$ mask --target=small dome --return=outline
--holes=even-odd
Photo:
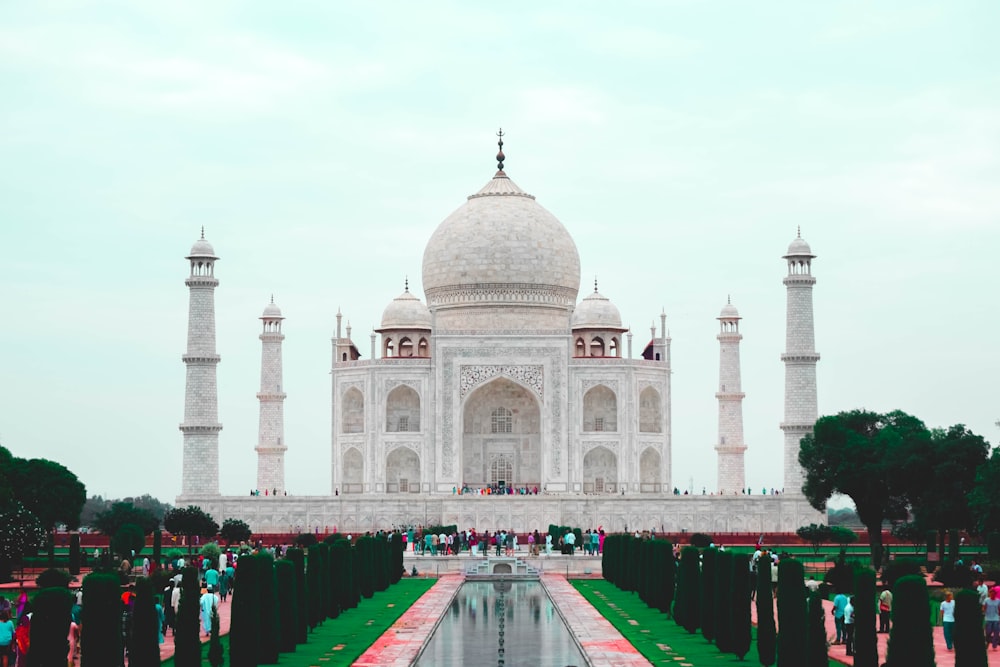
[[[204,233],[202,237],[193,244],[188,259],[201,257],[215,259],[219,259],[215,254],[213,246],[204,238]]]
[[[620,312],[614,304],[596,290],[583,299],[573,312],[571,320],[571,328],[575,330],[584,328],[593,329],[622,329]]]
[[[808,243],[799,236],[791,242],[785,257],[799,256],[816,257],[814,256]]]
[[[408,287],[402,294],[394,299],[384,310],[381,323],[381,330],[396,329],[431,329],[431,317],[429,309],[421,300],[409,292]]]
[[[274,302],[272,297],[271,301],[264,309],[261,319],[284,319],[280,309]]]
[[[720,313],[719,319],[741,319],[739,314],[737,308],[730,303],[727,303],[722,309]]]

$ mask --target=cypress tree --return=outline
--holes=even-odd
[[[248,667],[257,667],[260,654],[260,624],[261,614],[258,608],[260,600],[260,560],[258,555],[247,554],[238,558],[234,585],[235,589],[230,608],[230,664]]]
[[[129,667],[158,667],[160,663],[159,640],[159,618],[155,608],[155,599],[152,581],[149,577],[141,577],[136,581],[131,640],[129,650]]]
[[[358,539],[354,548],[357,554],[356,564],[360,566],[360,570],[356,574],[358,578],[358,582],[361,595],[366,598],[373,598],[375,581],[374,566],[374,540],[369,536],[364,536]]]
[[[732,573],[733,562],[732,553],[723,551],[716,555],[714,599],[713,609],[714,615],[713,619],[716,645],[719,651],[726,653],[732,652],[732,615],[733,611],[732,602],[734,598],[733,590]],[[703,571],[703,580],[705,575]]]
[[[715,548],[707,548],[702,552],[700,598],[700,622],[702,635],[709,642],[713,642],[716,638],[716,603],[717,570],[716,561],[719,554]]]
[[[80,537],[79,533],[75,532],[70,535],[69,568],[70,575],[80,575],[81,559]]]
[[[340,609],[338,573],[335,567],[334,558],[335,549],[334,544],[341,540],[328,540],[328,548],[325,553],[326,580],[327,600],[326,614],[327,618],[334,619],[338,617]]]
[[[673,544],[667,541],[661,541],[660,551],[659,566],[662,574],[660,603],[659,610],[669,615],[674,601],[676,576],[676,563],[673,554]]]
[[[32,602],[32,611],[30,631],[30,650],[28,654],[28,667],[40,667],[61,666],[66,664],[69,651],[68,637],[73,597],[65,587],[51,587],[43,589],[36,594]]]
[[[269,552],[262,550],[256,557],[258,561],[258,588],[259,594],[257,609],[260,616],[259,625],[259,656],[258,663],[263,664],[277,664],[279,654],[280,617],[278,613],[277,596],[274,567],[274,560]]]
[[[118,573],[97,571],[87,575],[83,581],[83,592],[86,603],[81,610],[81,626],[87,629],[87,648],[81,654],[81,667],[104,667],[121,664],[123,653],[121,630],[121,605]]]
[[[314,545],[308,549],[306,563],[306,580],[308,623],[310,630],[315,629],[321,621],[321,594],[322,564],[319,549]]]
[[[329,617],[329,612],[332,596],[331,592],[330,545],[324,542],[318,546],[319,554],[319,563],[321,568],[320,577],[320,623]]]
[[[818,590],[809,594],[808,601],[808,628],[807,647],[805,667],[827,667],[829,662],[828,657],[828,649],[825,622],[825,613],[822,603],[822,598]]]
[[[404,547],[401,533],[397,531],[393,535],[390,543],[391,549],[390,583],[394,584],[399,582],[405,569],[404,562]]]
[[[758,561],[757,567],[756,594],[757,616],[758,621],[757,632],[757,642],[758,658],[761,665],[768,667],[774,665],[776,657],[776,630],[774,614],[774,602],[772,593],[771,570],[773,566],[770,558],[766,553]]]
[[[298,619],[297,589],[295,574],[295,564],[290,560],[284,558],[278,560],[275,564],[278,598],[278,607],[281,618],[279,641],[279,650],[284,653],[296,651],[296,636],[299,624]]]
[[[349,583],[351,598],[351,608],[355,608],[360,604],[361,598],[361,581],[360,583],[362,569],[361,562],[361,552],[352,544],[351,551],[351,557],[349,561],[350,571],[350,576]]]
[[[304,562],[304,551],[296,547],[286,550],[286,557],[292,562],[295,569],[297,613],[295,617],[297,623],[295,636],[297,645],[307,643],[308,627],[308,596],[306,585]]]
[[[749,560],[747,555],[731,555],[732,564],[731,591],[732,589],[730,624],[730,651],[742,661],[750,649],[752,626],[750,604],[750,592],[751,580],[749,566]]]
[[[174,637],[175,647],[174,662],[177,667],[201,667],[201,651],[199,619],[200,605],[200,593],[199,574],[197,568],[192,566],[186,566],[182,572],[181,592]],[[89,641],[84,653],[91,647]]]
[[[894,588],[893,599],[892,625],[888,645],[887,662],[893,665],[904,665],[908,667],[931,667],[935,665],[929,601],[926,585],[923,577],[918,575],[908,575],[898,579]]]
[[[955,597],[955,625],[953,635],[956,667],[987,667],[988,661],[986,644],[984,640],[983,627],[983,612],[976,592],[968,590],[960,590]]]
[[[855,642],[854,667],[878,667],[876,624],[877,590],[875,571],[866,568],[855,573],[854,581],[855,603]]]
[[[152,561],[158,567],[160,566],[162,557],[162,531],[158,529],[153,532],[153,546]]]
[[[335,541],[331,546],[331,570],[333,578],[334,603],[337,609],[337,615],[346,610],[350,602],[350,590],[348,577],[349,571],[350,552],[351,548],[346,540]]]
[[[210,627],[210,637],[207,658],[211,667],[221,667],[224,663],[224,650],[220,640],[220,622],[218,608],[214,607],[211,612]]]
[[[617,587],[620,588],[620,583],[618,579],[617,555],[620,542],[619,535],[615,534],[606,536],[603,552],[601,556],[602,576]]]
[[[384,591],[388,588],[389,576],[389,545],[381,534],[377,537],[373,538],[373,543],[375,550],[374,591]]]
[[[804,569],[802,563],[794,559],[784,558],[778,564],[778,625],[779,629],[778,640],[778,667],[802,667],[805,663],[807,623],[806,589],[804,585]]]
[[[680,615],[679,623],[690,633],[696,632],[700,618],[699,601],[699,580],[700,576],[699,559],[699,550],[695,547],[689,546],[682,549],[680,568],[680,579],[677,599],[675,603],[675,618]]]

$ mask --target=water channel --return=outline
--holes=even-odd
[[[476,581],[463,584],[415,664],[419,667],[481,667],[492,665],[499,667],[514,667],[524,665],[543,667],[581,666],[587,664],[578,646],[541,584],[536,581]]]

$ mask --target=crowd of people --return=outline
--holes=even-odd
[[[581,541],[578,545],[576,534],[571,530],[555,537],[549,533],[541,534],[537,529],[519,534],[512,530],[501,529],[492,533],[488,530],[478,531],[473,528],[452,532],[444,531],[437,533],[417,527],[411,527],[401,531],[404,547],[419,556],[459,556],[465,552],[471,557],[484,557],[491,553],[496,556],[517,556],[523,550],[529,556],[539,556],[543,551],[548,556],[556,547],[561,554],[572,555],[578,547],[588,555],[598,555],[602,553],[605,534],[602,528],[595,530],[589,529],[581,534]]]

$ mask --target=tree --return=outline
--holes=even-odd
[[[167,512],[164,518],[164,525],[167,531],[175,535],[183,535],[188,539],[189,553],[192,549],[192,538],[196,536],[204,538],[211,538],[217,535],[219,531],[219,526],[213,519],[197,506],[190,505],[185,508],[176,508]]]
[[[778,626],[780,631],[778,635],[778,667],[800,667],[806,663],[807,613],[806,598],[806,589],[804,585],[804,570],[801,562],[790,558],[780,560],[778,567]]]
[[[892,525],[891,534],[897,539],[911,543],[914,548],[914,553],[918,553],[920,545],[924,543],[926,535],[926,531],[915,522],[899,522]]]
[[[802,539],[813,545],[814,550],[814,554],[817,554],[822,544],[830,542],[832,531],[830,527],[824,524],[816,524],[814,523],[807,526],[802,526],[796,530],[796,534]]]
[[[292,562],[295,569],[297,611],[295,617],[297,624],[295,634],[296,644],[303,644],[307,642],[308,634],[308,594],[306,587],[304,551],[299,548],[290,548],[286,550],[286,558]]]
[[[137,508],[130,502],[114,502],[108,510],[97,513],[90,525],[111,538],[115,536],[120,528],[126,524],[131,524],[139,527],[142,535],[148,535],[158,528],[160,521],[149,510]]]
[[[946,429],[936,429],[932,431],[930,441],[920,450],[916,451],[902,464],[906,475],[913,485],[910,495],[913,511],[920,525],[930,529],[936,529],[942,539],[946,531],[973,528],[975,523],[968,496],[976,487],[977,470],[986,462],[990,448],[984,438],[973,433],[963,425],[959,424]]]
[[[1000,532],[1000,447],[992,451],[991,457],[977,469],[974,486],[968,497],[969,506],[977,531],[981,533]]]
[[[61,464],[44,459],[22,459],[14,458],[8,473],[16,497],[27,509],[39,519],[46,531],[51,532],[60,522],[72,530],[78,528],[80,515],[86,497],[86,488],[74,474]]]
[[[160,666],[159,635],[159,619],[156,611],[152,579],[145,577],[140,577],[136,583],[133,613],[132,633],[129,654],[129,667],[156,667]]]
[[[134,524],[127,523],[120,526],[112,537],[111,544],[111,548],[112,552],[131,559],[133,555],[137,555],[141,552],[145,545],[145,537],[142,531],[142,528]]]
[[[10,501],[5,505],[0,505],[0,583],[5,583],[11,580],[13,567],[21,562],[23,556],[36,552],[45,542],[45,531],[40,521],[18,501]]]
[[[295,576],[295,564],[290,560],[283,558],[275,562],[278,598],[278,608],[281,619],[279,646],[280,652],[294,652],[296,648],[296,635],[299,622],[298,615],[297,590]]]
[[[681,556],[678,588],[674,611],[675,620],[689,632],[693,634],[698,628],[700,618],[699,597],[700,590],[699,581],[700,576],[699,563],[699,551],[697,547],[689,546],[682,549]]]
[[[200,608],[200,586],[198,569],[192,566],[187,566],[182,571],[181,593],[174,634],[175,650],[174,660],[177,667],[201,667],[201,652],[199,618]]]
[[[717,553],[715,565],[714,610],[715,642],[718,650],[724,653],[733,652],[733,629],[732,625],[734,594],[733,579],[733,554],[727,550]],[[706,575],[703,570],[702,577],[703,581]]]
[[[260,597],[259,591],[261,562],[258,555],[247,555],[239,557],[231,609],[230,648],[230,664],[251,667],[257,666],[260,655],[260,626],[261,614],[259,609]]]
[[[29,667],[46,667],[66,664],[69,650],[68,638],[73,597],[66,588],[45,588],[33,598],[30,634],[30,649],[27,663]]]
[[[220,638],[220,621],[217,606],[212,608],[210,625],[211,631],[207,658],[211,667],[222,667],[224,664],[224,650]]]
[[[758,625],[757,632],[758,661],[765,667],[769,667],[774,664],[776,656],[776,631],[772,591],[771,570],[772,565],[770,557],[766,554],[757,561],[756,600]]]
[[[893,598],[892,624],[888,644],[887,663],[894,665],[905,665],[909,667],[934,667],[935,661],[930,614],[929,598],[924,577],[917,575],[903,576],[896,582]]]
[[[828,667],[829,662],[828,653],[827,637],[825,623],[826,614],[822,604],[823,598],[817,589],[808,595],[808,630],[805,667]]]
[[[800,442],[799,461],[806,473],[803,493],[815,509],[825,512],[827,500],[835,493],[847,495],[853,500],[859,517],[867,529],[873,566],[877,569],[881,566],[882,548],[881,528],[884,520],[901,515],[905,507],[912,483],[901,469],[900,462],[908,458],[908,453],[925,447],[931,435],[921,421],[900,411],[883,414],[857,410],[819,418],[812,433],[807,434]]]
[[[361,567],[361,571],[356,573],[359,577],[359,584],[361,595],[366,598],[373,597],[375,586],[375,553],[374,538],[367,536],[362,536],[357,540],[354,548],[359,555]],[[313,553],[310,550],[310,559]]]
[[[123,653],[121,625],[121,606],[119,584],[119,579],[117,573],[96,571],[86,576],[83,581],[83,592],[86,603],[81,610],[81,625],[86,628],[87,638],[87,649],[81,653],[81,667],[104,667],[121,664]]]
[[[855,603],[855,648],[854,667],[878,667],[878,661],[876,629],[876,608],[874,602],[877,598],[876,577],[875,572],[866,568],[855,573],[854,581]]]
[[[225,519],[219,532],[219,536],[229,545],[236,543],[249,541],[252,535],[252,531],[247,523],[240,519],[229,518]]]
[[[731,652],[742,661],[750,649],[751,637],[750,589],[752,584],[748,556],[744,554],[732,554],[731,613],[730,630]]]
[[[281,621],[277,602],[276,579],[273,557],[267,550],[262,551],[255,557],[259,559],[258,570],[258,586],[259,596],[257,606],[260,615],[258,648],[259,654],[259,662],[266,664],[274,664],[278,662],[281,627]]]
[[[702,562],[700,582],[700,616],[701,634],[709,643],[716,640],[716,592],[717,578],[716,573],[717,567],[716,562],[719,555],[717,549],[711,548],[702,552]]]
[[[857,543],[858,539],[857,534],[852,530],[843,526],[834,526],[830,528],[830,540],[840,545],[842,548],[849,544]]]
[[[969,590],[958,591],[955,597],[955,625],[953,634],[956,662],[956,667],[987,667],[987,651],[983,633],[983,613],[978,598],[978,594]]]

